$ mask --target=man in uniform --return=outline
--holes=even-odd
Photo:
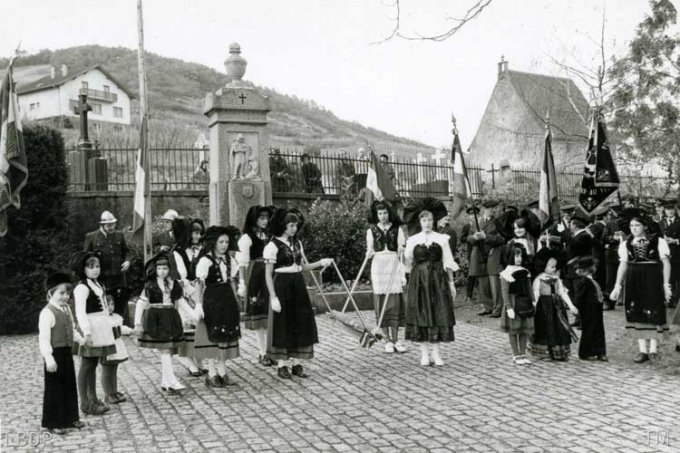
[[[589,219],[580,213],[576,212],[571,216],[570,225],[571,237],[566,251],[567,257],[567,267],[564,282],[569,292],[570,297],[573,299],[575,294],[574,283],[578,276],[576,273],[576,264],[580,257],[593,257],[593,238],[592,233],[586,228],[589,224]],[[571,325],[575,327],[580,327],[580,319],[577,315],[575,320]]]
[[[674,200],[666,200],[663,205],[664,211],[664,217],[659,224],[661,232],[661,236],[665,238],[669,245],[671,256],[671,275],[670,279],[672,294],[670,303],[670,307],[676,307],[680,293],[680,219],[678,218],[676,204]]]
[[[161,251],[166,252],[170,250],[175,243],[175,239],[172,230],[172,222],[180,216],[174,209],[168,209],[163,215],[161,219],[162,221],[162,231],[154,236],[152,240],[154,253]]]
[[[112,295],[114,302],[114,312],[122,316],[127,325],[131,325],[128,314],[128,296],[126,274],[129,269],[133,255],[125,240],[123,233],[116,230],[117,220],[111,212],[105,211],[100,215],[100,228],[85,235],[84,251],[98,251],[102,254],[100,259],[101,273],[100,281],[105,285],[108,294]]]
[[[476,227],[474,217],[480,213],[480,209],[477,205],[473,205],[466,208],[466,213],[470,216],[470,220],[468,223],[464,224],[461,230],[461,241],[466,244],[468,266],[469,264],[470,266],[472,253],[474,247],[468,241],[468,237],[475,232],[471,231],[471,230]],[[471,302],[474,298],[474,290],[477,285],[478,277],[471,275],[467,275],[466,294],[466,302]]]
[[[482,316],[488,315],[495,318],[500,317],[503,305],[499,275],[502,270],[501,257],[505,240],[496,228],[495,221],[502,206],[499,200],[487,200],[483,205],[484,210],[482,231],[476,232],[467,236],[467,243],[473,247],[470,263],[470,275],[477,277],[479,286],[481,300],[485,305],[485,310],[478,314]]]

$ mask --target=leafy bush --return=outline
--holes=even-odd
[[[339,203],[328,200],[316,200],[311,206],[307,215],[302,239],[308,259],[312,261],[325,257],[331,257],[335,259],[343,276],[347,280],[353,280],[356,276],[364,259],[366,247],[367,211],[365,205],[357,200],[350,200],[343,197]],[[324,274],[324,281],[338,281],[337,274],[330,268]]]
[[[21,209],[9,208],[9,232],[0,242],[0,334],[15,334],[35,332],[39,313],[46,302],[43,283],[47,273],[53,269],[64,269],[72,249],[68,244],[65,227],[66,215],[65,202],[67,179],[63,137],[56,130],[40,125],[26,125],[24,132],[28,171],[28,182],[21,192]]]

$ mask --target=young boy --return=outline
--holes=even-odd
[[[59,435],[65,434],[67,428],[81,428],[86,425],[79,420],[78,397],[72,351],[73,342],[83,343],[83,339],[74,327],[73,316],[68,304],[71,293],[71,284],[69,276],[63,273],[53,273],[47,278],[46,287],[48,303],[41,312],[39,318],[39,339],[40,351],[45,363],[45,381],[43,405],[42,427],[47,428],[51,433]]]
[[[574,281],[575,299],[576,304],[579,308],[582,326],[582,333],[579,348],[579,358],[583,360],[591,360],[608,361],[606,354],[606,345],[603,318],[603,294],[600,286],[593,278],[595,270],[594,258],[586,256],[578,259],[576,263],[576,273],[579,277]]]

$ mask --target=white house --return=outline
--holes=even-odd
[[[93,109],[88,113],[88,118],[96,122],[105,122],[129,126],[130,122],[131,94],[105,70],[99,65],[93,66],[75,71],[70,71],[66,65],[62,65],[59,70],[52,66],[49,75],[23,85],[19,79],[17,90],[20,109],[24,118],[32,120],[60,117],[68,117],[77,118],[76,108],[79,102],[78,94],[87,94],[87,101]]]

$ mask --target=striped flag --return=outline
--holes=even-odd
[[[147,219],[147,205],[150,192],[150,185],[148,153],[148,147],[147,118],[145,115],[142,120],[141,130],[140,145],[137,161],[136,175],[135,177],[136,183],[134,201],[133,234],[138,238],[142,237],[144,230],[145,222],[151,219]]]
[[[552,152],[552,134],[549,124],[546,131],[543,162],[540,178],[539,201],[539,210],[538,215],[541,221],[541,225],[544,227],[550,224],[550,222],[559,219],[560,212],[558,194],[558,188],[555,169],[554,160]]]
[[[385,200],[392,201],[397,198],[397,192],[392,181],[383,167],[373,150],[370,150],[370,157],[369,168],[367,173],[366,186],[373,194],[377,200]]]
[[[453,202],[452,215],[454,218],[461,213],[472,194],[471,186],[469,180],[457,129],[454,128],[454,137],[452,147],[453,177]]]
[[[0,83],[0,237],[5,236],[8,230],[8,222],[7,211],[10,206],[20,209],[20,191],[27,184],[28,173],[21,121],[19,107],[13,79],[13,58],[9,64],[5,77]]]

